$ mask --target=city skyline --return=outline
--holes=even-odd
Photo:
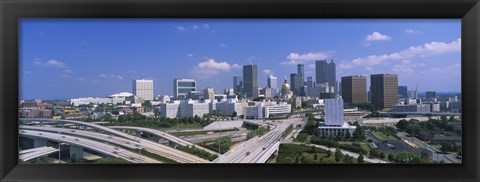
[[[444,92],[460,92],[460,20],[354,20],[227,20],[171,20],[139,20],[135,21],[123,20],[22,20],[21,25],[21,84],[21,99],[43,98],[48,99],[61,99],[92,96],[99,97],[132,90],[131,85],[133,79],[152,79],[154,83],[154,95],[173,95],[173,79],[196,79],[198,91],[211,86],[220,93],[226,88],[232,88],[232,76],[242,76],[242,66],[252,64],[258,65],[258,88],[267,87],[267,76],[272,75],[281,79],[297,72],[297,64],[304,64],[305,77],[315,77],[315,60],[335,60],[337,72],[336,76],[338,83],[343,76],[363,75],[367,77],[367,89],[370,75],[383,73],[398,74],[398,86],[406,85],[411,90],[419,83],[419,92],[431,91]]]

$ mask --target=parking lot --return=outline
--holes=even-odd
[[[372,142],[375,143],[380,151],[385,153],[386,155],[390,154],[397,155],[404,151],[412,152],[413,153],[420,157],[421,153],[421,152],[406,144],[401,140],[379,140],[369,131],[365,132],[368,138],[372,139]],[[389,144],[393,145],[391,147],[387,146]]]

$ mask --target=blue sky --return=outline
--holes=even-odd
[[[411,91],[419,84],[418,91],[459,92],[461,87],[460,20],[320,20],[243,20],[183,19],[107,20],[57,19],[58,20],[27,19],[20,22],[20,48],[21,80],[20,87],[22,100],[35,98],[54,99],[93,96],[106,96],[124,91],[131,92],[132,79],[154,79],[154,95],[172,95],[173,78],[193,78],[197,80],[198,90],[210,86],[219,91],[232,87],[232,76],[242,74],[241,66],[252,63],[258,65],[260,87],[266,87],[266,74],[272,74],[278,77],[279,84],[283,83],[283,78],[296,71],[296,64],[301,63],[305,64],[306,76],[315,76],[313,64],[318,59],[333,59],[337,65],[337,81],[343,76],[356,75],[367,75],[381,73],[399,74],[399,85],[407,85]]]

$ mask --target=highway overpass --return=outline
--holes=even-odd
[[[270,156],[278,150],[280,140],[282,137],[285,130],[292,124],[296,125],[302,122],[302,117],[293,117],[287,120],[279,120],[275,123],[276,127],[260,137],[255,137],[243,143],[239,144],[228,152],[221,156],[213,162],[218,163],[265,163]]]
[[[109,143],[114,145],[136,150],[140,149],[144,149],[149,152],[168,158],[181,163],[208,163],[209,161],[188,153],[163,145],[150,141],[143,139],[131,140],[123,138],[116,136],[98,133],[90,131],[62,128],[49,127],[29,126],[18,126],[22,129],[27,129],[31,130],[44,131],[54,133],[58,133],[86,138],[97,141],[105,143]]]
[[[172,135],[158,130],[147,128],[140,127],[126,126],[111,126],[109,127],[113,129],[128,130],[139,131],[149,133],[154,135],[165,139],[176,144],[183,146],[194,146],[199,149],[201,149],[205,151],[215,155],[219,155],[219,153],[212,151],[206,148],[199,145],[197,145],[188,141]]]
[[[69,134],[74,134],[78,136],[86,137],[90,138],[94,137],[96,140],[100,140],[104,142],[114,143],[120,146],[131,145],[135,144],[136,145],[140,144],[141,147],[150,152],[173,160],[182,163],[209,163],[210,161],[204,159],[188,153],[151,141],[134,136],[106,127],[89,123],[79,121],[69,120],[45,119],[26,119],[22,118],[20,122],[33,122],[42,121],[52,123],[56,122],[63,123],[68,123],[85,126],[100,131],[111,134],[112,136],[95,132],[84,130],[67,129],[51,127],[50,128],[46,127],[41,128],[44,131],[54,132],[57,133],[62,131]],[[130,140],[130,144],[126,143],[129,142],[121,139],[121,138]],[[35,127],[33,126],[21,126],[24,127]],[[209,151],[212,153],[216,154],[216,153]],[[39,128],[35,128],[38,130]],[[184,141],[186,140],[180,139]]]
[[[75,148],[73,149],[78,151],[79,147],[84,148],[100,153],[105,154],[109,156],[118,157],[131,162],[136,163],[161,163],[158,161],[121,148],[103,143],[84,138],[61,134],[42,131],[30,130],[24,129],[20,129],[20,136],[36,139],[42,139],[59,142],[68,143]]]
[[[39,158],[43,156],[47,156],[51,154],[59,151],[60,150],[52,147],[37,147],[39,148],[35,148],[24,150],[19,151],[19,159],[25,162],[25,161],[29,161],[34,159]]]

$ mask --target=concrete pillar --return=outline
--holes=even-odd
[[[34,138],[34,148],[42,147],[46,146],[46,140],[44,139],[38,138]]]
[[[178,144],[175,143],[171,141],[169,141],[168,144],[170,147],[176,148]]]
[[[70,145],[70,157],[73,158],[71,157],[75,154],[76,159],[83,159],[83,147],[72,145]]]
[[[157,135],[153,135],[153,140],[156,142],[160,142],[160,141],[162,138]]]

